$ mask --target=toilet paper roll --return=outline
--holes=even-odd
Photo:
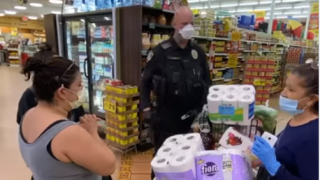
[[[184,138],[183,139],[183,135],[173,135],[175,136],[170,136],[172,137],[167,138],[163,144],[164,145],[169,145],[169,146],[173,145],[177,145],[181,144],[181,142]]]
[[[213,180],[214,179],[220,180],[224,180],[223,174],[223,166],[222,155],[220,151],[202,151],[197,153],[195,158],[196,168],[196,179],[199,180],[205,180],[212,179],[213,174],[214,176]],[[225,180],[229,180],[227,179],[226,179]]]
[[[255,94],[256,93],[255,89],[253,85],[242,85],[239,87],[239,91],[242,93],[246,93],[246,94],[250,93]]]
[[[162,157],[156,156],[156,158],[155,156],[151,162],[151,166],[157,177],[158,178],[157,174],[166,173],[171,171],[169,163],[170,157]]]
[[[183,145],[191,145],[196,147],[198,152],[199,151],[205,150],[202,140],[201,135],[198,133],[190,133],[185,135],[183,141]]]
[[[234,116],[238,107],[238,95],[234,93],[225,93],[222,97],[222,104],[220,110],[219,108],[219,113],[228,116]],[[224,123],[227,124],[236,124],[236,121],[234,121],[230,118],[225,118],[227,119],[223,119]]]
[[[178,149],[178,153],[180,154],[184,154],[188,153],[194,155],[198,152],[199,152],[199,148],[197,144],[183,144],[179,146]]]
[[[224,88],[225,90],[226,85],[213,85],[215,86],[211,86],[209,89],[209,93],[214,93],[223,94],[224,92]]]
[[[167,145],[163,145],[157,152],[156,156],[163,157],[168,157],[173,156],[178,153],[178,149],[176,145],[172,146]]]
[[[174,156],[169,162],[169,163],[171,167],[171,172],[172,172],[176,173],[173,175],[176,177],[168,178],[166,179],[181,179],[190,180],[194,180],[196,175],[194,155],[190,154],[179,154],[181,155]]]
[[[244,93],[239,95],[238,104],[238,108],[242,108],[243,110],[243,121],[238,123],[241,125],[245,125],[246,126],[251,124],[251,121],[254,116],[254,111],[255,95],[251,93]]]
[[[238,93],[239,89],[239,85],[226,85],[223,90],[225,94],[226,93]]]
[[[214,93],[209,93],[208,97],[207,95],[208,109],[208,113],[211,114],[218,114],[219,112],[219,107],[222,103],[222,99],[223,95],[216,92],[212,92]],[[218,118],[216,119],[212,119],[211,117],[210,121],[213,123],[221,123],[222,121],[223,120]]]

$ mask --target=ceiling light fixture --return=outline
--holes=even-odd
[[[190,9],[194,10],[197,9],[195,10],[205,9],[202,7],[193,7]]]
[[[293,18],[307,18],[307,16],[305,15],[295,15],[297,16],[293,16]]]
[[[259,4],[272,4],[272,1],[260,1]],[[280,0],[276,0],[275,3],[280,3],[282,1]]]
[[[12,15],[17,13],[15,11],[11,11],[5,10],[4,13],[7,14],[11,14]]]
[[[246,3],[239,3],[239,6],[243,6],[252,5],[257,5],[259,3],[257,2],[250,2]]]
[[[297,2],[302,0],[282,0],[283,3],[288,2]]]
[[[274,9],[278,10],[287,9],[293,9],[290,7],[278,7]]]
[[[226,5],[221,5],[221,7],[231,7],[238,6],[238,4],[224,4]]]
[[[307,5],[305,6],[294,6],[294,9],[298,9],[309,8],[309,6]]]
[[[52,14],[61,14],[61,12],[59,11],[51,11]]]
[[[219,8],[221,6],[217,5],[214,5],[210,6],[210,8]]]
[[[199,0],[189,0],[188,3],[192,3],[199,2]]]
[[[32,20],[36,20],[39,19],[35,16],[28,16],[28,19]]]
[[[301,14],[301,12],[286,12],[282,13],[285,14],[286,16],[286,14],[290,15],[295,14]]]
[[[55,4],[62,4],[64,2],[61,0],[49,0],[50,3]]]
[[[28,9],[24,6],[14,6],[14,8],[19,10],[23,10]]]
[[[258,8],[253,11],[268,11],[272,9],[269,8]]]
[[[30,3],[30,6],[37,7],[42,7],[43,5],[39,3]]]
[[[251,12],[253,10],[251,9],[241,9],[237,10],[237,12]]]
[[[276,18],[281,19],[287,19],[289,17],[287,16],[276,16]]]
[[[108,21],[111,20],[109,17],[104,17],[104,19]]]

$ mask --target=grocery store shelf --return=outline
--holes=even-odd
[[[6,50],[11,51],[18,51],[20,49],[9,48]]]
[[[258,50],[243,50],[243,52],[249,53],[250,52],[263,53],[276,53],[276,51],[272,51]]]
[[[9,59],[15,60],[19,60],[21,58],[13,56],[9,56]]]
[[[229,69],[236,68],[241,68],[241,66],[236,66],[238,67],[228,67],[218,68],[214,68],[211,70],[216,70],[216,71]]]
[[[230,41],[232,40],[228,38],[218,37],[213,37],[197,36],[193,36],[193,38],[198,39],[214,40]],[[283,43],[279,43],[269,42],[256,41],[241,39],[240,42],[252,43],[263,44],[278,45],[284,45]]]
[[[213,81],[211,82],[220,81],[222,80],[226,82],[234,80],[243,80],[239,78],[226,79],[224,78],[216,78],[211,80]]]

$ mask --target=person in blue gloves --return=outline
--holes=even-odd
[[[286,80],[286,85],[284,89],[281,93],[279,103],[280,109],[293,115],[293,117],[288,123],[284,130],[279,135],[275,148],[271,147],[266,140],[260,137],[256,137],[251,151],[259,158],[263,165],[259,170],[258,175],[258,180],[319,180],[319,112],[319,74],[318,63],[314,63],[302,65],[293,70]]]

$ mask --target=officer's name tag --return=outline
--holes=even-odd
[[[169,56],[168,59],[171,60],[180,60],[180,57],[175,57]]]

